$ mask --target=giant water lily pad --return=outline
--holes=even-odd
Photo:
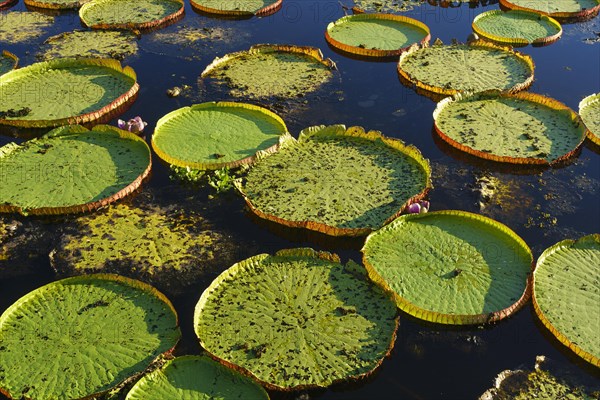
[[[292,227],[304,228],[335,236],[363,236],[382,226],[405,209],[408,204],[423,197],[431,187],[429,163],[415,147],[406,145],[401,141],[385,137],[376,131],[365,132],[360,126],[347,129],[342,125],[308,127],[301,132],[298,141],[290,138],[279,152],[260,160],[249,172],[244,183],[238,186],[252,212],[262,218]]]
[[[417,90],[427,95],[440,96],[448,96],[463,92],[477,92],[494,89],[500,90],[512,93],[528,88],[534,80],[534,66],[532,58],[508,48],[481,41],[477,41],[469,45],[446,45],[438,44],[431,46],[414,46],[406,52],[401,55],[398,65],[398,73],[403,83],[414,86]]]
[[[137,52],[138,48],[136,37],[133,33],[126,31],[73,31],[71,32],[65,32],[47,39],[42,48],[43,53],[39,56],[44,60],[51,60],[57,58],[69,57],[78,58],[88,58],[92,57],[122,59]]]
[[[575,155],[585,138],[586,130],[577,114],[562,103],[550,98],[532,93],[502,94],[495,92],[490,92],[467,96],[457,95],[454,99],[448,98],[441,101],[434,112],[435,130],[444,141],[464,152],[486,159],[508,163],[546,165],[557,163]]]
[[[428,321],[446,324],[478,324],[500,320],[517,311],[529,298],[529,278],[533,260],[531,252],[527,244],[505,225],[483,216],[460,211],[441,211],[424,214],[403,215],[382,229],[368,236],[362,251],[364,261],[371,279],[392,290],[399,308],[411,315]]]
[[[500,5],[507,9],[528,11],[540,13],[562,20],[570,20],[574,19],[578,20],[587,19],[597,15],[600,8],[600,0],[500,0]]]
[[[126,0],[94,0],[82,6],[79,12],[80,19],[85,26],[96,29],[143,29],[158,28],[178,19],[184,14],[184,5],[183,0],[138,0],[134,1]]]
[[[89,398],[113,388],[132,376],[140,373],[160,355],[173,349],[180,337],[176,312],[170,302],[157,290],[141,282],[114,275],[103,275],[99,274],[65,279],[51,283],[29,293],[10,306],[0,317],[0,354],[2,361],[0,372],[0,391],[13,398],[50,399],[66,398],[71,399]]]
[[[69,124],[85,123],[97,120],[113,112],[134,101],[139,88],[134,70],[129,67],[122,68],[118,61],[109,59],[77,59],[67,58],[33,64],[5,74],[0,77],[0,125],[8,125],[32,128],[52,127]]]
[[[229,85],[231,89],[231,94],[236,97],[247,96],[255,98],[280,97],[289,98],[302,96],[316,90],[332,78],[335,65],[330,59],[324,59],[320,50],[313,47],[308,47],[280,45],[254,45],[249,50],[228,54],[221,58],[216,58],[201,74],[201,78],[214,78],[220,83]]]
[[[579,103],[579,113],[588,130],[588,138],[594,143],[600,146],[600,93],[596,93],[585,98]]]
[[[596,366],[600,366],[600,341],[597,336],[600,331],[600,319],[596,318],[600,305],[600,234],[593,234],[582,238],[576,241],[570,240],[565,240],[558,243],[545,250],[538,260],[536,269],[534,273],[533,296],[534,310],[542,322],[558,340],[567,346],[579,356]]]
[[[90,130],[76,125],[57,128],[41,138],[28,141],[20,145],[10,143],[0,148],[0,168],[3,173],[3,189],[0,193],[0,212],[16,212],[36,214],[59,214],[89,211],[108,204],[127,195],[140,186],[143,179],[149,174],[151,166],[150,150],[144,140],[133,134],[110,126],[99,125]]]
[[[12,11],[1,14],[0,21],[0,43],[8,43],[17,44],[26,42],[39,37],[43,34],[45,30],[53,24],[55,18],[34,12],[28,12]]]
[[[57,10],[76,9],[80,8],[84,4],[92,0],[24,0],[24,2],[27,6],[45,9]]]
[[[562,34],[562,28],[559,22],[550,17],[533,12],[516,10],[505,12],[498,10],[491,10],[478,15],[473,21],[472,26],[473,30],[480,36],[489,40],[500,43],[518,46],[531,44],[536,45],[544,45],[552,43],[559,39]]]
[[[225,102],[208,102],[178,109],[162,117],[157,123],[152,139],[153,148],[160,158],[173,165],[198,169],[217,169],[225,167],[234,167],[254,162],[259,151],[265,153],[276,151],[281,140],[289,136],[284,122],[275,114],[264,108],[245,103]]]
[[[17,68],[19,59],[13,54],[5,50],[0,54],[0,75],[1,75],[14,69]]]
[[[270,388],[289,390],[311,387],[325,387],[339,381],[359,378],[371,374],[389,352],[393,344],[397,325],[396,308],[389,296],[367,279],[364,268],[352,262],[342,266],[337,256],[308,249],[282,250],[275,255],[261,254],[235,264],[215,279],[202,295],[196,307],[194,319],[195,330],[202,346],[215,357],[248,373]]]
[[[335,48],[347,53],[370,57],[385,57],[396,56],[415,43],[428,43],[430,38],[429,28],[424,24],[412,18],[390,14],[356,14],[343,17],[328,25],[325,34],[327,42]]]
[[[419,0],[353,0],[355,6],[351,9],[356,12],[365,12],[388,13],[397,13],[409,11],[423,3]]]
[[[51,254],[52,267],[60,274],[80,274],[104,272],[117,273],[150,283],[170,293],[177,292],[197,282],[209,272],[214,272],[215,266],[222,265],[223,259],[227,259],[226,253],[234,250],[227,243],[224,235],[212,229],[200,216],[156,207],[133,208],[123,205],[116,205],[102,212],[80,217],[76,222],[76,226],[63,236],[58,247]]]
[[[136,383],[127,395],[126,400],[163,400],[168,399],[191,400],[215,400],[219,399],[268,400],[269,396],[263,388],[251,379],[243,376],[235,371],[220,364],[205,356],[182,356],[169,361],[160,369],[152,372],[145,376]]]
[[[227,0],[191,0],[190,3],[195,10],[205,13],[226,16],[231,16],[246,17],[255,15],[260,16],[267,16],[279,10],[282,4],[282,0],[239,0],[235,1]]]

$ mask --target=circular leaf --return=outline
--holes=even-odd
[[[370,57],[387,57],[396,56],[415,43],[428,43],[430,39],[429,28],[424,24],[412,18],[390,14],[356,14],[343,17],[328,25],[325,35],[327,42],[335,48],[351,54]]]
[[[0,76],[12,70],[17,68],[19,60],[17,56],[5,50],[0,53]]]
[[[404,210],[410,203],[423,197],[431,187],[429,163],[415,147],[406,145],[399,140],[387,138],[375,131],[366,132],[360,127],[345,128],[342,124],[327,127],[319,126],[303,130],[298,141],[290,139],[280,151],[261,160],[248,172],[245,184],[238,186],[252,212],[262,218],[292,227],[304,228],[335,236],[363,236],[380,227]]]
[[[217,169],[225,167],[235,167],[254,162],[258,153],[265,153],[277,151],[280,141],[289,136],[284,122],[275,114],[264,108],[245,103],[225,102],[208,102],[178,109],[162,117],[157,123],[152,139],[152,147],[160,158],[173,165],[198,169]]]
[[[554,18],[564,20],[582,20],[591,18],[598,14],[600,7],[600,0],[500,0],[500,4],[503,8],[513,10],[520,10],[540,13],[544,15],[548,15]]]
[[[76,9],[80,8],[84,4],[92,0],[24,0],[24,3],[28,6],[37,8],[57,10]]]
[[[36,63],[5,74],[0,77],[0,124],[31,128],[55,127],[65,125],[92,122],[134,101],[139,88],[134,71],[129,67],[122,68],[118,61],[109,59],[67,59]]]
[[[0,193],[0,212],[18,212],[34,214],[59,214],[89,211],[108,204],[127,195],[140,186],[141,182],[150,173],[151,163],[150,150],[144,140],[131,133],[104,125],[99,125],[90,131],[80,126],[68,126],[57,128],[41,138],[28,141],[20,145],[10,143],[0,149],[0,168],[3,173],[3,189]]]
[[[228,0],[190,0],[190,5],[196,10],[205,13],[226,16],[251,16],[255,15],[260,16],[266,16],[274,13],[280,9],[282,4],[282,0],[246,0],[233,2]]]
[[[0,43],[20,44],[38,38],[44,33],[45,29],[52,25],[54,21],[53,17],[34,12],[28,12],[12,11],[1,14],[0,25]]]
[[[124,0],[95,0],[83,5],[79,11],[79,15],[82,22],[85,26],[95,29],[144,29],[157,28],[176,20],[180,18],[184,12],[184,4],[183,0],[138,0],[134,1]]]
[[[482,41],[477,41],[467,45],[450,45],[414,46],[399,57],[398,70],[401,81],[426,95],[441,96],[453,95],[462,92],[477,92],[494,89],[505,91],[512,93],[527,89],[534,80],[534,67],[533,60],[529,56],[516,52],[509,48],[496,45]]]
[[[168,399],[191,400],[235,399],[252,400],[268,400],[269,396],[262,387],[250,379],[241,375],[233,370],[223,366],[207,357],[193,356],[183,356],[171,360],[160,369],[152,372],[145,376],[137,382],[127,395],[126,400],[161,400]]]
[[[99,274],[65,279],[51,283],[29,293],[10,306],[0,317],[0,354],[4,368],[0,370],[0,392],[14,398],[48,399],[55,398],[81,399],[105,392],[121,383],[126,379],[140,373],[158,356],[171,350],[180,338],[177,316],[170,302],[159,292],[150,286],[137,281],[114,275],[103,275]]]
[[[216,58],[201,74],[202,78],[215,78],[219,83],[226,84],[231,87],[231,94],[235,96],[247,96],[257,98],[264,98],[272,96],[283,97],[299,97],[316,90],[332,78],[333,74],[331,70],[336,66],[330,59],[324,59],[320,50],[313,47],[308,47],[277,45],[254,45],[249,50],[228,54],[221,58]]]
[[[582,238],[576,241],[570,240],[565,240],[558,243],[545,250],[538,260],[536,269],[534,273],[533,296],[533,301],[535,312],[546,327],[564,344],[572,350],[579,356],[596,366],[600,366],[600,342],[597,337],[600,330],[600,319],[594,317],[600,308],[600,234],[593,234]]]
[[[528,282],[533,260],[531,252],[527,244],[505,225],[483,216],[460,211],[440,211],[423,214],[403,215],[382,229],[368,236],[363,249],[363,260],[371,278],[393,291],[399,308],[411,315],[428,321],[445,324],[476,324],[496,321],[506,317],[518,310],[529,298]]]
[[[90,58],[92,57],[122,59],[137,52],[138,48],[136,37],[133,33],[126,31],[73,31],[71,32],[66,32],[50,37],[44,42],[43,51],[41,58],[45,60],[51,60],[57,58],[71,57],[78,58]]]
[[[457,95],[454,99],[448,98],[441,101],[434,112],[435,130],[443,140],[460,150],[484,159],[507,163],[547,165],[562,161],[574,155],[585,139],[585,128],[576,113],[562,103],[544,96],[531,93],[503,94],[494,92],[465,96]]]
[[[360,378],[369,374],[381,363],[393,345],[397,323],[395,304],[383,291],[368,281],[363,268],[352,262],[343,267],[337,256],[308,249],[293,249],[278,252],[275,256],[264,254],[252,257],[234,265],[224,272],[205,290],[196,306],[194,321],[196,333],[203,347],[215,357],[252,375],[270,388],[288,390],[312,387],[326,387],[338,381]]]
[[[541,16],[538,13],[518,10],[504,12],[500,10],[491,10],[478,15],[474,20],[472,24],[473,31],[482,37],[492,41],[504,44],[517,45],[526,45],[530,44],[539,45],[544,45],[552,43],[558,40],[562,34],[562,28],[559,22],[552,18],[547,16]]]
[[[594,143],[600,146],[600,93],[596,93],[585,98],[579,103],[579,113],[588,130],[587,137]]]

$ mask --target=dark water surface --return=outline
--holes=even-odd
[[[197,85],[199,73],[216,57],[260,43],[273,43],[317,46],[336,62],[340,72],[339,81],[327,88],[334,93],[322,93],[304,106],[301,101],[281,114],[293,135],[309,125],[341,123],[378,130],[417,146],[432,163],[435,189],[430,194],[431,210],[457,209],[483,213],[506,224],[524,238],[537,257],[545,248],[565,238],[575,238],[600,231],[600,154],[585,146],[578,157],[568,166],[525,174],[463,159],[435,141],[432,132],[432,113],[436,104],[399,83],[394,62],[367,62],[350,59],[332,51],[325,42],[324,31],[328,23],[344,15],[339,2],[310,0],[302,1],[286,0],[282,10],[268,18],[243,20],[220,20],[198,15],[186,4],[186,17],[176,24],[226,29],[228,40],[203,41],[190,47],[182,45],[160,46],[152,41],[153,36],[177,30],[175,25],[143,36],[139,43],[141,51],[123,62],[136,70],[141,88],[137,101],[123,117],[140,115],[149,123],[148,134],[161,116],[177,108],[198,102],[223,99]],[[310,398],[327,399],[475,399],[491,386],[494,378],[500,371],[524,364],[531,367],[537,354],[547,355],[565,366],[575,366],[582,376],[600,381],[600,371],[581,361],[548,334],[528,305],[510,319],[485,328],[447,328],[424,323],[402,314],[398,336],[393,352],[373,376],[362,382],[336,386],[328,390],[309,392]],[[360,243],[339,241],[323,245],[299,239],[285,238],[252,221],[245,212],[242,200],[234,195],[208,200],[209,189],[185,187],[169,180],[169,169],[155,157],[153,175],[142,190],[164,204],[179,202],[206,212],[207,219],[239,244],[235,259],[240,260],[260,252],[273,252],[283,248],[309,246],[335,251],[344,259],[360,260]],[[548,47],[519,49],[533,57],[536,65],[535,81],[530,91],[554,97],[576,110],[581,99],[600,90],[600,43],[590,44],[584,40],[597,38],[600,26],[598,19],[586,23],[565,25],[563,38]],[[470,25],[475,15],[499,5],[465,5],[445,8],[425,3],[406,13],[430,26],[433,40],[437,37],[448,43],[453,37],[463,42],[471,31]],[[193,308],[204,288],[216,275],[217,271],[207,276],[204,283],[181,295],[171,296],[181,319],[183,338],[176,351],[177,355],[200,353],[192,326]],[[48,261],[37,264],[37,273],[23,277],[0,280],[0,313],[26,293],[54,279]],[[18,55],[23,66],[34,62],[38,46],[45,38],[58,32],[81,28],[77,14],[67,13],[56,18],[56,23],[47,33],[25,46],[0,45]],[[483,177],[496,181],[499,194],[486,201],[477,190],[477,181]],[[164,95],[167,88],[184,84],[192,86],[188,95],[173,99]],[[39,224],[55,237],[66,220],[40,220]],[[273,394],[273,399],[295,399],[296,394]],[[14,140],[0,135],[0,145]],[[11,10],[25,9],[22,2]],[[599,313],[588,318],[600,318]]]

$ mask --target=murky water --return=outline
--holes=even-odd
[[[417,146],[433,164],[435,189],[430,194],[432,210],[457,209],[483,213],[505,223],[525,239],[537,257],[543,249],[565,238],[574,238],[600,231],[600,154],[586,146],[574,161],[561,168],[525,173],[516,169],[495,167],[465,159],[433,139],[432,131],[434,102],[413,92],[399,83],[394,62],[366,62],[347,58],[332,51],[325,42],[324,31],[328,23],[344,15],[338,1],[286,0],[282,10],[269,17],[235,21],[212,19],[197,14],[186,5],[186,17],[175,25],[143,36],[139,42],[141,51],[123,62],[136,70],[141,88],[138,99],[124,117],[140,115],[149,123],[149,132],[160,117],[170,111],[195,102],[221,100],[216,94],[198,86],[198,75],[216,57],[260,43],[315,45],[336,62],[340,72],[339,79],[306,105],[302,100],[284,108],[282,115],[293,135],[309,125],[341,123],[378,130]],[[564,364],[575,365],[582,375],[600,381],[600,371],[580,361],[550,336],[538,322],[529,304],[513,317],[490,327],[455,329],[426,324],[402,314],[398,337],[392,355],[372,377],[364,381],[309,393],[311,399],[474,399],[490,387],[495,376],[504,369],[533,364],[536,355],[544,354]],[[141,193],[165,204],[177,202],[202,211],[214,227],[227,233],[239,245],[233,258],[240,260],[260,252],[273,252],[282,248],[309,246],[336,251],[344,259],[360,260],[360,243],[353,241],[312,242],[289,234],[282,236],[269,227],[258,224],[245,213],[242,199],[230,194],[209,201],[210,189],[186,187],[170,181],[168,168],[155,157],[153,174]],[[581,98],[600,90],[600,45],[597,41],[600,27],[597,19],[586,23],[565,25],[563,38],[551,46],[540,48],[525,47],[519,50],[532,56],[536,65],[536,79],[530,91],[554,97],[576,110]],[[440,7],[425,3],[406,13],[430,26],[433,38],[466,40],[473,17],[498,5]],[[34,257],[36,274],[0,280],[0,313],[21,296],[55,278],[46,259]],[[205,287],[219,271],[215,271],[193,290],[171,297],[180,316],[183,336],[176,355],[200,353],[192,328],[193,307]],[[16,53],[24,66],[34,61],[39,44],[49,35],[82,27],[75,12],[58,16],[51,30],[26,45],[13,46],[2,43],[0,47]],[[208,28],[207,37],[187,45],[163,36],[184,27]],[[48,235],[39,246],[50,248],[68,219],[35,220]],[[175,85],[188,85],[192,88],[178,98],[168,98],[164,92]],[[296,394],[274,394],[274,399],[294,399]],[[0,145],[15,139],[0,136]],[[12,10],[24,10],[20,3]]]

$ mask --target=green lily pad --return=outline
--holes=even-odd
[[[70,124],[85,123],[97,120],[109,113],[115,112],[135,99],[139,86],[136,81],[136,73],[129,67],[122,68],[118,61],[109,59],[77,59],[67,58],[33,64],[5,74],[0,77],[0,124],[32,128],[53,127]]]
[[[44,60],[52,60],[56,58],[72,57],[75,58],[111,58],[121,60],[130,55],[134,54],[138,51],[138,47],[136,37],[133,33],[126,31],[74,31],[70,32],[65,32],[47,39],[42,48],[43,53],[39,57]]]
[[[506,9],[528,11],[540,13],[559,19],[576,19],[578,20],[587,19],[597,15],[600,8],[600,0],[500,0],[500,5]]]
[[[392,290],[399,308],[411,315],[428,321],[446,324],[478,324],[500,320],[514,313],[529,299],[528,285],[533,259],[528,245],[505,225],[483,216],[460,211],[438,211],[425,214],[414,214],[404,215],[368,237],[362,250],[364,263],[372,280]]]
[[[468,96],[457,95],[454,99],[448,98],[441,101],[434,112],[435,130],[443,140],[460,150],[479,157],[500,162],[545,165],[556,163],[572,157],[585,139],[586,130],[576,113],[556,100],[532,93],[502,94],[495,92],[487,92]]]
[[[253,16],[251,15],[264,16],[269,15],[279,10],[283,0],[238,0],[234,1],[228,0],[190,0],[190,4],[195,10],[206,13],[227,16]]]
[[[217,169],[225,167],[235,167],[254,162],[258,153],[268,153],[278,149],[280,141],[289,136],[284,122],[275,114],[264,108],[245,103],[225,102],[208,102],[178,109],[162,117],[157,123],[152,139],[152,147],[160,158],[173,165],[198,169]]]
[[[54,23],[54,18],[35,12],[28,12],[12,11],[10,12],[2,13],[0,20],[0,43],[18,44],[27,42],[40,37],[44,34],[44,31]]]
[[[151,165],[150,151],[144,140],[133,134],[110,126],[99,125],[90,130],[77,125],[57,128],[41,138],[28,141],[20,145],[10,143],[0,148],[0,168],[3,173],[3,189],[0,193],[0,212],[16,212],[36,214],[59,214],[89,211],[108,204],[127,195],[140,186],[143,179],[149,174]]]
[[[228,85],[231,89],[230,94],[236,97],[266,98],[271,96],[287,98],[296,98],[315,91],[331,79],[335,65],[330,59],[324,59],[320,49],[309,47],[278,45],[254,45],[249,50],[228,54],[221,58],[216,58],[201,74],[201,78],[213,78],[219,83]]]
[[[79,11],[79,15],[82,22],[85,26],[96,29],[143,29],[158,28],[178,19],[184,14],[184,5],[183,0],[138,0],[134,1],[126,0],[95,0],[83,5]]]
[[[600,234],[594,234],[581,238],[577,241],[565,240],[558,243],[545,250],[538,260],[536,269],[534,273],[533,294],[533,302],[535,311],[542,322],[558,340],[567,346],[579,356],[596,366],[600,366],[600,342],[597,335],[600,330],[600,319],[594,317],[600,308]]]
[[[318,253],[311,249],[280,250],[276,255],[261,254],[235,264],[215,279],[202,295],[196,307],[194,319],[195,331],[204,349],[223,362],[251,375],[269,388],[288,390],[312,387],[326,387],[336,382],[359,378],[371,374],[381,363],[393,346],[398,321],[396,307],[387,294],[367,279],[364,268],[352,262],[342,266],[337,256],[327,253]]]
[[[530,44],[539,45],[543,45],[552,43],[559,39],[562,34],[562,28],[559,22],[550,17],[541,15],[534,12],[515,10],[506,12],[499,10],[491,10],[478,15],[473,21],[472,26],[473,30],[480,36],[486,39],[496,42],[513,45],[526,45]]]
[[[13,54],[5,50],[0,53],[0,76],[12,70],[17,68],[19,59]]]
[[[143,283],[116,275],[105,275],[100,274],[65,279],[48,284],[29,293],[10,306],[0,317],[0,354],[3,367],[0,371],[0,391],[13,398],[50,399],[66,398],[73,399],[89,398],[109,390],[131,377],[140,373],[159,356],[173,349],[181,336],[176,313],[170,302],[157,290]]]
[[[24,2],[27,6],[32,7],[46,9],[56,10],[79,9],[82,5],[92,0],[24,0]]]
[[[102,212],[80,217],[76,222],[76,226],[63,236],[58,247],[50,255],[52,266],[59,274],[83,274],[104,272],[115,273],[142,280],[170,293],[178,292],[191,285],[195,284],[209,272],[213,272],[217,263],[220,267],[226,255],[221,253],[233,250],[223,235],[211,228],[200,216],[156,207],[133,208],[123,205],[116,205]]]
[[[160,369],[156,370],[145,376],[137,382],[127,395],[126,400],[161,400],[168,399],[191,400],[225,400],[232,399],[255,400],[268,400],[269,396],[262,387],[249,378],[243,376],[233,370],[228,368],[205,356],[182,356],[171,360]]]
[[[399,140],[387,138],[375,131],[366,132],[360,127],[347,128],[342,125],[308,127],[301,132],[298,141],[290,139],[280,151],[260,160],[248,173],[245,182],[237,185],[252,212],[262,218],[288,226],[304,228],[335,236],[363,236],[382,226],[401,212],[412,202],[423,197],[431,187],[429,163],[415,147],[406,145]]]
[[[462,92],[477,92],[494,89],[500,90],[512,93],[528,88],[534,80],[534,67],[533,60],[529,56],[516,52],[509,48],[496,45],[482,41],[477,41],[467,45],[460,44],[454,45],[415,46],[401,55],[398,65],[398,71],[401,81],[406,84],[414,87],[425,95],[442,96],[453,95]]]
[[[429,28],[424,24],[412,18],[390,14],[356,14],[343,17],[334,22],[330,23],[327,27],[325,36],[328,43],[335,48],[347,53],[370,57],[387,57],[399,55],[410,46],[417,43],[428,43],[430,39]]]
[[[600,93],[596,93],[585,98],[579,103],[579,113],[588,130],[588,138],[594,143],[600,146]]]
[[[390,13],[397,13],[410,11],[423,3],[419,0],[354,0],[354,5],[353,10],[358,10],[361,12]]]

